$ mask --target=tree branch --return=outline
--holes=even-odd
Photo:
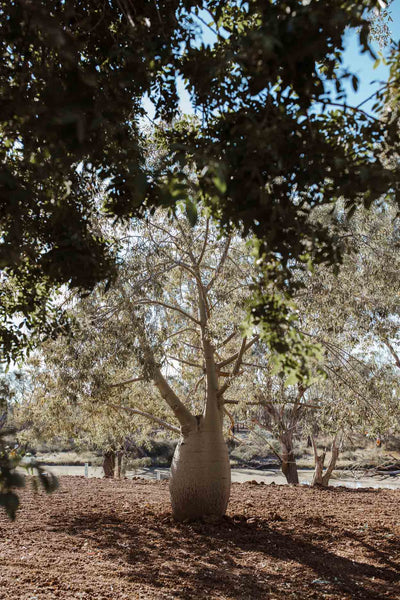
[[[190,327],[186,327],[170,334],[170,335],[166,337],[166,340],[185,332],[190,331],[195,333],[198,334],[198,331],[195,329]],[[187,343],[183,342],[181,342],[187,345],[188,345]]]
[[[134,303],[137,305],[156,305],[163,306],[164,308],[178,312],[198,325],[200,325],[200,323],[197,319],[187,312],[179,307],[165,303],[161,301],[148,299],[144,299]]]
[[[296,402],[288,400],[284,402],[279,402],[275,401],[275,402],[263,400],[251,402],[243,402],[247,406],[273,406],[283,404],[283,405],[287,404],[293,404]],[[317,405],[309,404],[303,403],[305,404],[301,404],[301,407],[308,408],[317,409],[321,409],[321,406]],[[223,403],[228,404],[233,404],[237,405],[242,403],[236,400],[227,400]]]
[[[325,106],[330,105],[328,106],[333,106],[341,108],[345,111],[348,109],[361,114],[368,118],[369,119],[375,121],[375,122],[383,124],[383,121],[371,115],[357,106],[357,107],[350,106],[346,104],[342,103],[327,101],[320,102]]]
[[[315,464],[317,465],[318,459],[319,458],[318,451],[316,443],[315,438],[312,434],[310,437],[311,437],[312,444],[314,455]]]
[[[150,368],[151,372],[151,376],[161,396],[166,402],[171,409],[178,420],[182,427],[191,426],[196,422],[195,418],[178,397],[168,383],[156,362],[153,351],[147,339],[143,324],[137,318],[135,324],[139,334],[138,337],[144,356],[145,361]]]
[[[174,426],[163,420],[155,416],[150,413],[145,412],[135,408],[120,405],[112,403],[105,403],[106,405],[119,410],[123,410],[149,419],[176,433],[180,434],[180,430],[178,427]]]
[[[236,360],[240,354],[241,350],[239,350],[239,351],[232,355],[228,358],[223,361],[222,361],[215,366],[219,369],[220,369],[230,364]],[[246,344],[244,349],[243,354],[257,341],[258,341],[259,337],[260,336],[256,335]]]
[[[231,241],[231,236],[229,236],[226,243],[219,263],[215,270],[214,274],[211,278],[209,282],[205,287],[207,292],[209,291],[215,282],[227,258],[230,245]]]
[[[197,368],[202,370],[203,371],[204,371],[204,367],[201,365],[176,357],[170,355],[166,355],[166,357],[171,358],[169,359],[174,360],[183,364]]]
[[[273,453],[277,458],[279,461],[281,465],[283,461],[281,455],[275,450],[270,442],[263,437],[260,433],[256,432],[254,428],[251,430],[253,434],[260,438],[269,446]],[[264,426],[256,419],[252,419],[252,422],[258,425],[260,428],[268,430],[265,426]]]
[[[327,468],[325,472],[322,477],[323,485],[328,485],[331,475],[336,466],[337,460],[339,455],[341,442],[337,443],[339,435],[339,431],[335,436],[332,442],[331,451],[331,455],[329,463]]]
[[[202,381],[204,381],[204,374],[197,382],[192,391],[188,394],[187,399],[188,400],[190,400],[191,397],[194,396],[198,389],[198,388]]]
[[[389,350],[391,354],[395,361],[397,367],[400,368],[400,358],[396,351],[395,351],[393,347],[387,339],[386,340],[385,338],[384,343]]]
[[[209,224],[210,218],[209,216],[206,221],[206,227],[204,237],[204,241],[201,252],[197,260],[197,266],[201,266],[200,265],[204,256],[208,241],[209,228]]]
[[[216,350],[217,350],[225,346],[229,341],[235,337],[238,332],[236,331],[238,330],[234,330],[232,333],[227,336],[227,338],[219,344],[216,346]]]
[[[145,377],[137,377],[135,378],[131,378],[127,380],[121,381],[123,382],[118,382],[113,384],[109,384],[108,387],[111,388],[123,386],[128,384],[146,380],[145,379]]]
[[[236,362],[228,380],[221,387],[218,391],[218,398],[222,398],[224,393],[230,386],[234,377],[238,375],[243,355],[246,350],[246,345],[247,339],[245,336],[242,340],[241,348],[237,354]]]

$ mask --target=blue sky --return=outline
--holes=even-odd
[[[347,67],[359,77],[359,88],[356,94],[350,84],[347,91],[348,95],[348,104],[356,106],[368,97],[381,86],[380,82],[384,81],[388,76],[388,68],[382,63],[374,70],[374,60],[366,53],[362,54],[359,46],[357,34],[351,31],[346,38],[346,49],[344,59],[344,65]],[[390,8],[392,20],[390,24],[390,28],[392,39],[397,43],[400,39],[400,0],[394,0]],[[180,108],[183,113],[192,113],[193,111],[189,96],[184,87],[183,82],[178,81],[178,87],[180,95]],[[147,98],[144,102],[144,106],[149,117],[154,118],[154,107]],[[380,48],[378,44],[374,45],[376,53],[380,51],[385,53],[385,48]],[[373,100],[370,105],[366,104],[365,109],[369,108],[373,104]]]
[[[379,67],[374,70],[373,68],[374,62],[368,54],[362,54],[360,51],[357,36],[354,32],[347,36],[346,42],[345,63],[360,79],[360,86],[356,95],[350,85],[348,92],[348,104],[357,105],[374,92],[374,90],[380,87],[378,83],[374,83],[375,80],[381,81],[387,79],[388,75],[388,68],[381,63]],[[400,39],[400,0],[394,0],[390,8],[391,14],[393,21],[389,23],[392,39],[397,43]],[[385,54],[385,48],[380,49],[378,44],[374,45],[376,52],[381,51]]]

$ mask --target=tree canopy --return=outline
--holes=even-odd
[[[160,205],[175,208],[177,200],[185,200],[194,220],[196,204],[200,198],[223,227],[254,233],[259,241],[256,247],[267,277],[282,287],[291,286],[290,267],[292,260],[339,262],[341,245],[318,220],[308,218],[316,206],[331,205],[343,195],[347,212],[362,204],[368,206],[381,194],[397,192],[397,167],[386,159],[396,156],[398,141],[397,112],[382,111],[389,88],[394,99],[398,89],[397,48],[393,48],[391,84],[378,94],[374,113],[346,105],[345,86],[349,80],[356,89],[358,79],[343,63],[344,34],[349,28],[358,31],[362,52],[370,52],[368,15],[382,4],[377,0],[281,1],[157,0],[153,2],[124,0],[97,1],[9,0],[0,2],[0,42],[1,46],[0,97],[1,168],[0,179],[0,265],[2,272],[0,331],[3,358],[18,358],[32,331],[48,335],[50,317],[58,318],[57,308],[47,302],[52,285],[63,283],[91,290],[96,281],[113,277],[115,257],[111,248],[95,227],[99,209],[118,219],[142,216]],[[146,95],[156,104],[156,117],[167,123],[165,158],[155,167],[146,163],[141,123]],[[177,120],[179,80],[183,80],[199,120],[185,127]],[[261,278],[253,315],[274,326],[278,318]],[[98,180],[108,191],[101,208],[95,192]],[[199,176],[195,182],[188,174],[187,165],[194,165]]]
[[[390,359],[397,357],[398,294],[394,277],[396,272],[398,229],[393,220],[394,208],[384,201],[347,219],[342,205],[334,216],[325,214],[325,219],[346,238],[347,251],[338,277],[331,266],[320,265],[310,274],[296,297],[301,331],[324,348],[313,364],[313,379],[301,383],[283,375],[270,350],[255,331],[242,339],[240,328],[251,292],[252,275],[255,270],[250,246],[238,236],[220,236],[211,218],[200,213],[195,227],[190,224],[181,205],[178,222],[159,209],[150,219],[114,229],[119,258],[118,277],[106,294],[102,284],[84,301],[72,295],[68,305],[73,322],[73,336],[62,336],[43,345],[30,362],[31,393],[20,403],[18,420],[29,421],[34,430],[25,432],[28,438],[37,434],[48,437],[61,435],[105,448],[132,435],[138,440],[161,428],[183,436],[184,446],[199,433],[222,432],[222,420],[239,416],[271,432],[280,441],[282,470],[291,482],[298,482],[294,451],[294,438],[305,432],[312,436],[322,432],[333,436],[333,458],[322,481],[328,481],[339,452],[339,439],[348,432],[397,433],[399,424],[398,369]],[[205,452],[215,443],[204,437],[198,451]],[[323,455],[319,456],[314,442],[317,463],[322,475]],[[386,341],[389,354],[385,358],[378,344]],[[293,267],[294,276],[304,278],[304,272]]]

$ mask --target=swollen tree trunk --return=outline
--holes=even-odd
[[[230,494],[230,465],[227,446],[222,433],[223,415],[223,396],[226,386],[219,387],[219,371],[221,364],[217,367],[214,356],[215,350],[209,337],[208,322],[210,310],[207,300],[207,294],[214,281],[212,277],[206,286],[202,284],[199,268],[199,262],[193,258],[193,270],[196,274],[198,293],[198,319],[188,313],[183,313],[200,327],[206,385],[206,405],[203,415],[194,416],[185,406],[168,383],[155,359],[152,349],[146,338],[146,333],[140,321],[135,323],[140,336],[140,342],[145,361],[152,375],[153,382],[179,422],[182,437],[175,451],[171,467],[170,493],[173,516],[177,521],[193,520],[205,517],[216,521],[225,514]],[[242,342],[240,350],[225,361],[225,365],[234,363],[231,376],[237,376],[244,352],[250,347],[251,343]],[[178,306],[176,310],[182,312]]]
[[[281,467],[282,471],[286,478],[289,484],[297,484],[299,483],[297,467],[294,451],[293,441],[292,436],[289,432],[285,432],[280,436],[281,452],[281,458],[282,462]]]
[[[176,448],[171,468],[170,492],[173,515],[177,521],[192,520],[207,517],[214,519],[219,519],[225,514],[230,494],[230,465],[227,446],[223,437],[222,428],[219,423],[209,423],[207,419],[200,416],[196,418],[196,425],[187,432],[183,432],[181,440]]]
[[[103,457],[103,465],[104,477],[107,478],[112,478],[114,477],[115,467],[115,461],[116,455],[114,451],[107,451],[109,452],[104,452]]]
[[[206,404],[204,414],[196,417],[186,426],[182,426],[182,438],[176,449],[171,468],[170,492],[173,515],[177,521],[198,519],[204,517],[219,519],[225,514],[230,494],[230,465],[227,446],[222,434],[223,414],[223,405],[219,403],[217,370],[214,358],[214,349],[210,341],[207,327],[208,313],[206,305],[206,290],[200,283],[200,277],[197,282],[198,286],[199,318],[206,377]]]

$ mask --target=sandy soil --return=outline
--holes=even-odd
[[[204,523],[176,524],[171,519],[167,483],[136,480],[113,481],[72,477],[62,477],[59,491],[49,497],[41,493],[34,495],[29,488],[21,494],[22,506],[15,523],[10,523],[0,512],[0,599],[7,600],[95,599],[99,600],[174,599],[257,599],[280,600],[325,599],[400,600],[400,492],[391,490],[352,490],[341,488],[320,490],[303,487],[244,484],[234,484],[227,517],[219,524]]]

